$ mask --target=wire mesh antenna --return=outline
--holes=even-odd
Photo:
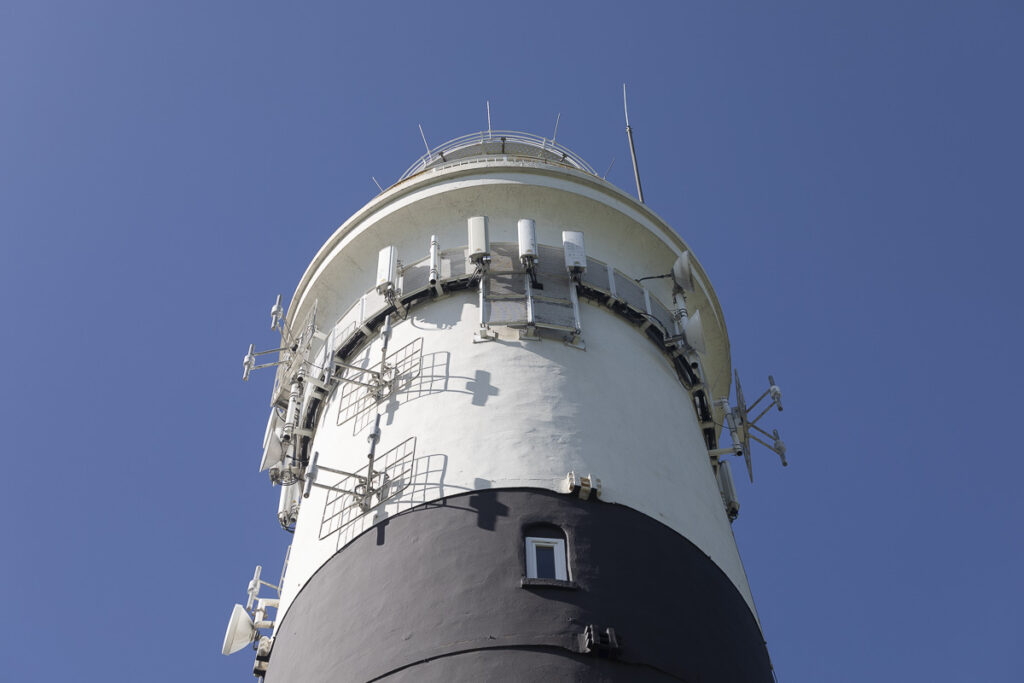
[[[632,129],[629,123],[628,114],[628,110],[626,94],[626,85],[624,82],[623,87],[623,97],[626,126],[626,130],[629,143],[631,156],[637,190],[638,198],[641,203],[644,203],[644,199],[642,189],[635,150]]]

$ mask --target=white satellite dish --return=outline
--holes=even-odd
[[[259,636],[259,632],[243,606],[239,604],[235,604],[228,624],[222,648],[222,655],[229,655],[239,651],[251,643]]]
[[[693,315],[688,318],[685,324],[684,333],[687,344],[695,351],[699,354],[703,355],[707,352],[703,328],[700,315],[700,311],[696,311]]]
[[[690,256],[688,251],[684,251],[675,261],[672,268],[672,277],[676,286],[682,290],[691,292],[695,290],[690,261]]]

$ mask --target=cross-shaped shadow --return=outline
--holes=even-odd
[[[477,511],[477,524],[479,528],[493,531],[495,528],[497,516],[507,516],[509,508],[497,500],[497,495],[496,491],[486,490],[477,492],[469,497],[468,506]]]
[[[390,521],[386,519],[377,525],[376,534],[376,545],[380,546],[384,545],[385,541],[385,528]]]
[[[474,380],[470,380],[466,382],[466,389],[473,394],[472,405],[482,406],[486,404],[488,397],[498,395],[499,390],[490,384],[491,373],[483,370],[476,370]]]

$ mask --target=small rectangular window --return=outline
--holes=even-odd
[[[526,537],[526,561],[528,578],[554,579],[564,581],[568,580],[565,546],[565,542],[561,539],[534,537]]]

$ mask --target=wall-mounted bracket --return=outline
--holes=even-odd
[[[563,342],[565,345],[578,350],[585,351],[586,349],[586,342],[582,339],[580,331],[577,331],[563,338]]]
[[[585,627],[584,632],[578,635],[579,651],[583,654],[591,654],[601,657],[612,657],[618,654],[621,648],[614,628],[609,627],[601,630],[597,625],[592,624]]]
[[[574,471],[570,471],[567,475],[566,480],[568,493],[577,495],[583,500],[588,500],[593,493],[596,498],[600,499],[602,490],[601,480],[590,474],[585,476],[577,475]]]
[[[484,324],[474,332],[473,343],[479,343],[497,340],[499,334]]]
[[[540,341],[541,337],[538,335],[536,326],[532,324],[529,324],[524,327],[518,329],[519,337],[520,340],[533,341]]]
[[[275,621],[268,618],[267,609],[272,608],[278,610],[280,602],[278,598],[260,598],[259,591],[261,586],[266,586],[275,590],[280,595],[280,587],[260,580],[262,567],[257,565],[254,576],[247,589],[248,599],[246,605],[236,604],[232,610],[222,648],[222,654],[229,655],[240,650],[253,643],[257,652],[257,668],[261,657],[264,662],[269,660],[273,639],[259,633],[263,629],[272,629]]]
[[[260,678],[265,677],[269,663],[274,641],[274,637],[268,636],[262,636],[257,643],[256,648],[256,657],[254,662],[253,675]]]
[[[383,295],[388,304],[395,308],[396,311],[402,320],[406,319],[408,315],[408,307],[402,302],[400,290],[392,286],[384,291]]]

